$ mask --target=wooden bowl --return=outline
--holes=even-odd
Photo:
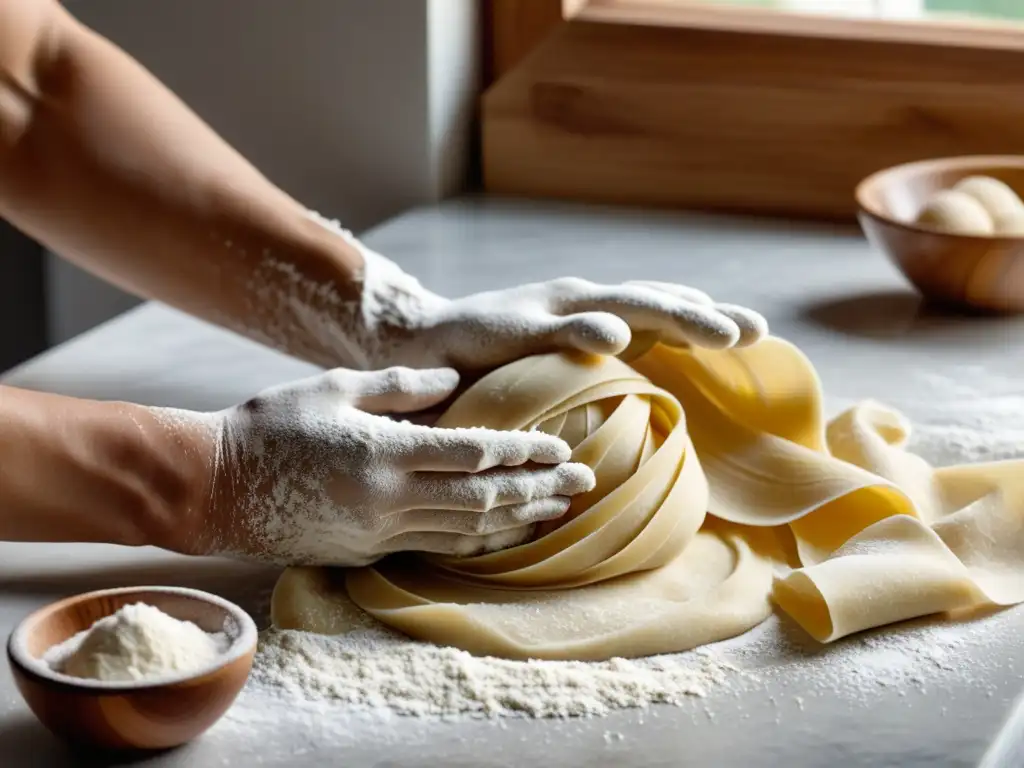
[[[247,680],[256,648],[257,632],[254,622],[242,609],[219,597],[195,590],[171,587],[139,587],[98,591],[67,598],[36,611],[20,623],[8,641],[8,658],[16,684],[31,710],[52,733],[79,745],[116,750],[149,750],[176,747],[195,738],[217,721],[233,702]],[[49,648],[66,640],[129,603],[147,603],[180,620],[189,620],[208,632],[225,632],[232,641],[227,651],[209,667],[192,674],[132,682],[106,682],[72,677],[52,670],[41,658]]]
[[[974,175],[990,176],[1005,182],[1024,198],[1024,157],[1008,155],[945,158],[910,163],[885,169],[866,178],[856,189],[860,223],[869,241],[889,257],[925,298],[949,305],[995,312],[1024,312],[1024,237],[980,236],[949,234],[914,225],[913,221],[930,196],[937,191],[950,188],[963,178]]]

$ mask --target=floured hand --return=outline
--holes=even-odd
[[[208,512],[201,520],[196,549],[209,553],[239,554],[287,564],[362,565],[396,551],[413,550],[465,555],[507,547],[528,538],[535,523],[560,517],[568,508],[570,497],[594,487],[594,473],[584,465],[569,463],[570,449],[562,440],[542,433],[438,429],[392,420],[376,414],[414,412],[441,402],[455,390],[459,376],[451,369],[415,371],[403,367],[373,372],[338,370],[263,392],[249,402],[216,415],[221,450],[215,471]]]
[[[633,281],[618,285],[601,285],[577,278],[564,278],[497,291],[481,293],[433,307],[422,320],[422,329],[417,336],[421,344],[410,351],[409,364],[447,364],[461,369],[490,368],[530,355],[564,349],[573,349],[596,354],[620,354],[634,340],[662,341],[673,346],[691,345],[721,349],[750,344],[765,336],[768,327],[760,315],[745,308],[717,303],[698,290],[679,285],[648,281]]]
[[[632,281],[617,285],[600,285],[578,278],[563,278],[449,300],[431,292],[394,263],[360,243],[335,222],[314,216],[316,220],[358,247],[365,261],[360,307],[337,326],[348,329],[337,341],[337,359],[350,360],[367,369],[399,364],[417,368],[451,366],[463,371],[493,368],[528,355],[566,349],[602,354],[620,354],[633,342],[636,347],[661,341],[674,346],[691,345],[719,349],[752,344],[767,335],[767,324],[760,314],[739,306],[717,303],[698,289],[657,281]]]

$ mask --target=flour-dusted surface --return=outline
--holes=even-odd
[[[524,662],[472,656],[464,651],[413,641],[369,619],[347,634],[331,636],[271,629],[263,633],[246,696],[259,707],[299,705],[320,710],[324,715],[374,712],[413,717],[562,718],[602,716],[619,709],[644,709],[659,703],[680,706],[704,703],[705,712],[714,713],[702,700],[765,685],[766,679],[805,678],[812,683],[795,701],[800,705],[817,695],[838,695],[863,705],[890,689],[902,696],[978,679],[985,666],[998,667],[1001,660],[983,658],[985,646],[1019,631],[1019,611],[1011,610],[965,617],[925,619],[854,636],[826,646],[816,642],[784,616],[775,616],[744,635],[687,652],[633,660],[617,659],[600,663],[543,661]]]
[[[220,723],[194,744],[147,760],[146,767],[317,768],[328,765],[469,768],[612,766],[830,766],[926,768],[979,765],[1024,689],[1024,612],[1012,611],[959,628],[965,635],[921,624],[882,643],[866,636],[793,657],[785,643],[794,639],[784,625],[769,624],[711,649],[738,669],[678,704],[616,709],[600,716],[559,718],[397,715],[389,708],[364,709],[332,699],[311,700],[252,683]],[[922,311],[897,273],[852,230],[543,204],[461,201],[407,215],[368,237],[366,242],[446,296],[575,274],[606,282],[646,277],[700,286],[717,298],[763,309],[775,333],[796,343],[811,356],[829,393],[846,403],[872,396],[905,412],[917,427],[916,443],[924,444],[924,424],[966,427],[999,441],[1007,420],[991,431],[971,423],[961,405],[1011,396],[1024,368],[1024,321],[1002,318],[945,318]],[[117,398],[157,405],[205,410],[227,407],[266,387],[310,374],[314,369],[152,304],[16,371],[8,383],[88,397]],[[30,611],[68,593],[129,584],[177,584],[213,591],[242,605],[265,624],[267,599],[279,571],[216,560],[186,560],[155,551],[101,547],[0,544],[0,631],[7,632]],[[4,665],[0,665],[0,765],[14,768],[81,764],[30,716]],[[984,765],[1024,766],[1019,731],[1006,730],[1011,759]],[[951,394],[948,382],[968,383],[972,393]]]
[[[979,365],[962,365],[947,374],[919,373],[917,379],[921,382],[922,396],[917,408],[915,449],[928,460],[937,465],[1024,458],[1024,375],[1010,376],[992,372]]]
[[[209,735],[210,742],[244,745],[254,733],[289,731],[300,736],[289,755],[317,754],[326,749],[366,757],[414,745],[445,745],[464,759],[454,765],[522,765],[520,752],[545,760],[545,749],[564,756],[572,745],[601,764],[629,764],[626,757],[663,738],[678,745],[681,764],[715,764],[726,744],[730,754],[745,755],[749,765],[777,765],[776,756],[789,754],[787,741],[795,731],[815,746],[828,735],[822,727],[843,711],[842,765],[886,765],[886,739],[908,731],[923,715],[952,730],[985,728],[985,721],[962,706],[965,699],[991,704],[1006,695],[1006,676],[1018,676],[1014,663],[998,650],[1012,646],[1024,627],[1024,612],[1013,610],[953,623],[929,620],[845,639],[826,647],[816,643],[785,619],[773,618],[742,636],[695,651],[641,662],[608,665],[530,664],[489,659],[461,659],[459,652],[409,643],[384,630],[360,628],[347,637],[319,638],[299,633],[266,633],[254,674],[239,700]],[[905,752],[901,765],[975,765],[941,752],[949,747],[923,741]],[[265,745],[241,748],[253,760],[285,760],[285,754]],[[509,707],[499,699],[506,693],[535,696],[527,708]],[[673,689],[681,696],[667,704],[655,691]],[[794,765],[821,765],[810,756]],[[643,685],[657,669],[655,686]],[[750,734],[755,732],[760,749],[752,748]],[[565,758],[555,765],[584,765]],[[431,669],[412,662],[433,661]]]
[[[333,706],[361,710],[386,709],[401,715],[557,718],[599,716],[616,709],[645,707],[660,703],[679,705],[692,696],[700,698],[741,671],[723,659],[704,651],[678,656],[663,656],[640,660],[615,659],[599,663],[539,661],[522,662],[473,656],[461,650],[412,641],[384,628],[359,629],[341,637],[325,637],[302,632],[272,630],[262,638],[252,678],[251,690],[264,693],[279,693],[306,701],[324,702],[325,710]]]

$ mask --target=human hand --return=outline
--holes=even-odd
[[[441,303],[427,304],[412,336],[412,342],[401,359],[414,366],[450,365],[462,370],[490,368],[530,355],[569,348],[595,354],[621,354],[632,343],[635,350],[660,341],[673,346],[694,346],[721,349],[752,344],[767,334],[767,324],[759,314],[743,307],[717,303],[701,291],[676,284],[650,281],[632,281],[617,285],[601,285],[577,278],[565,278],[483,293]]]
[[[529,355],[571,349],[597,354],[638,354],[659,341],[674,346],[695,346],[721,349],[752,344],[768,334],[767,324],[760,314],[736,305],[717,303],[700,290],[672,283],[636,280],[617,285],[602,285],[571,277],[480,293],[451,301],[433,293],[391,261],[365,246],[337,223],[311,213],[317,222],[338,234],[361,253],[364,263],[361,304],[339,323],[337,359],[352,359],[362,367],[374,368],[401,364],[416,368],[452,366],[461,371],[483,371]]]
[[[562,440],[542,433],[439,429],[392,420],[377,414],[415,412],[441,402],[455,390],[459,376],[451,369],[417,371],[394,367],[384,371],[360,372],[340,369],[266,391],[246,403],[218,414],[220,450],[207,512],[197,523],[202,529],[196,549],[211,553],[237,554],[285,564],[354,566],[368,564],[392,552],[411,550],[466,555],[503,548],[527,540],[536,522],[557,518],[568,510],[570,496],[592,489],[595,476],[586,465],[567,463],[571,450]]]

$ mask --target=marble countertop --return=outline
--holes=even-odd
[[[1024,360],[1024,323],[1014,319],[946,317],[927,312],[884,258],[872,251],[857,230],[750,220],[508,201],[464,200],[408,213],[373,231],[366,240],[440,292],[451,295],[571,274],[605,282],[647,278],[693,284],[726,301],[757,307],[767,316],[775,333],[799,344],[816,364],[833,404],[874,396],[915,416],[957,406],[957,382],[967,382],[978,397],[1024,394],[1024,384],[1016,385]],[[387,738],[371,720],[341,736],[293,726],[261,729],[255,736],[219,726],[194,744],[144,761],[161,766],[250,765],[318,766],[325,764],[406,766],[603,765],[1024,765],[1024,725],[1014,721],[1014,703],[1024,688],[1024,612],[1013,611],[999,619],[1003,629],[989,640],[961,648],[958,663],[977,670],[922,686],[881,686],[870,694],[826,690],[808,669],[768,675],[740,696],[709,698],[690,705],[624,712],[586,721],[443,722],[412,720],[387,726]],[[270,385],[308,374],[314,369],[156,304],[141,307],[8,373],[3,383],[78,396],[198,409],[224,408]],[[275,569],[215,560],[190,560],[161,552],[100,546],[0,544],[0,630],[5,636],[27,612],[55,598],[88,589],[147,583],[180,584],[213,591],[242,604],[264,624]],[[31,718],[5,667],[0,670],[0,766],[75,765],[75,759]]]

